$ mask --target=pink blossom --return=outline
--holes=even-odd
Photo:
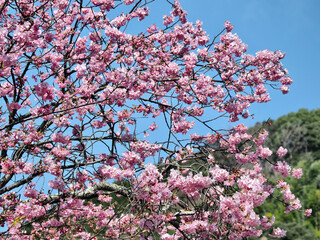
[[[2,161],[1,162],[1,172],[5,174],[10,174],[14,171],[15,167],[15,165],[13,161],[9,158],[7,158]]]
[[[171,77],[176,77],[178,74],[180,70],[180,68],[178,64],[174,62],[170,62],[167,67],[166,70],[167,74]]]
[[[285,161],[278,161],[276,165],[274,166],[273,167],[274,170],[280,173],[281,173],[282,177],[286,177],[290,174],[291,168]]]
[[[267,132],[269,131],[264,130],[263,131],[259,133],[258,137],[254,139],[254,141],[256,144],[256,145],[260,146],[264,144],[266,140],[269,133]]]
[[[37,95],[43,99],[43,101],[51,101],[53,100],[55,96],[55,92],[54,88],[50,86],[47,82],[42,82],[44,83],[40,83],[35,86],[35,90]]]
[[[261,225],[263,229],[268,229],[272,226],[275,221],[275,217],[273,215],[271,219],[265,216],[263,216],[263,218],[261,220]]]
[[[240,143],[241,141],[241,137],[239,133],[236,133],[229,136],[229,138],[228,143],[229,141],[230,145],[235,145]]]
[[[0,96],[2,97],[8,95],[12,95],[14,90],[14,86],[8,82],[3,82],[5,83],[1,83],[0,88]]]
[[[293,199],[295,200],[291,201],[289,206],[287,206],[285,211],[284,212],[284,213],[288,213],[294,210],[297,210],[301,208],[302,207],[299,199]]]
[[[295,195],[293,194],[292,193],[290,189],[289,185],[288,185],[280,192],[283,193],[284,200],[287,202],[293,201],[295,199]]]
[[[287,76],[283,77],[280,79],[281,84],[286,85],[291,85],[293,81],[292,81],[291,77]]]
[[[163,17],[164,21],[163,19],[163,24],[166,25],[166,26],[171,24],[172,22],[173,24],[174,18],[174,17],[170,15],[171,16],[168,16],[164,15]]]
[[[19,103],[13,102],[11,104],[10,102],[7,106],[8,110],[10,111],[14,110],[18,110],[21,109],[21,105]]]
[[[112,166],[110,166],[102,165],[101,167],[100,165],[98,172],[100,175],[101,176],[105,179],[115,179],[119,177],[120,176],[120,172],[119,169]]]
[[[25,163],[23,169],[22,168],[23,173],[28,174],[32,173],[34,168],[33,163],[29,162],[27,163]]]
[[[193,128],[194,124],[194,122],[190,122],[185,120],[185,119],[186,118],[182,119],[178,122],[178,121],[173,122],[173,126],[172,131],[177,133],[181,132],[182,134],[186,134],[189,130]]]
[[[147,7],[141,7],[139,8],[135,11],[131,13],[131,17],[134,18],[134,17],[138,17],[138,21],[142,21],[145,17],[149,15],[149,8]]]
[[[110,11],[111,9],[114,5],[115,4],[113,0],[91,0],[92,3],[96,5],[99,5],[103,11],[104,10]]]
[[[129,5],[133,3],[135,1],[133,0],[123,0],[123,2],[127,5]]]
[[[280,91],[281,90],[283,94],[287,94],[289,91],[289,87],[285,85],[283,85],[280,87]]]
[[[131,114],[132,116],[132,112],[128,112],[127,110],[125,110],[117,112],[117,115],[119,120],[123,119],[127,119],[130,118]]]
[[[156,130],[158,128],[158,124],[157,126],[155,122],[153,122],[153,124],[149,126],[149,129],[152,131]]]
[[[61,191],[64,190],[64,189],[66,186],[64,182],[61,178],[56,178],[53,180],[49,181],[49,183],[48,183],[51,188],[56,189]]]
[[[203,140],[205,137],[200,135],[196,133],[192,134],[190,134],[190,136],[191,140],[195,142],[199,142]]]
[[[58,145],[58,147],[54,147],[51,151],[53,154],[54,155],[59,158],[61,159],[65,159],[66,157],[66,156],[70,155],[70,153],[66,148],[61,146],[62,145]]]
[[[157,28],[155,24],[152,25],[147,29],[148,33],[153,33],[157,31]]]
[[[25,193],[23,193],[25,197],[34,198],[36,198],[39,194],[39,192],[35,189],[28,188],[23,192]]]
[[[58,117],[52,119],[52,122],[59,127],[65,127],[69,125],[70,124],[69,119],[67,116],[61,116],[63,117],[58,116]]]
[[[279,183],[275,186],[278,188],[284,188],[288,187],[288,185],[283,179],[279,179],[278,182]]]
[[[224,25],[225,27],[228,32],[233,31],[231,30],[235,27],[232,25],[230,25],[232,24],[228,21],[225,21]]]
[[[242,134],[246,133],[248,129],[248,127],[247,127],[243,124],[238,124],[237,126],[233,127],[234,131],[235,131]]]
[[[265,94],[257,95],[256,97],[256,101],[259,103],[265,103],[270,101],[271,99],[269,93],[267,93]]]
[[[286,155],[288,151],[288,150],[284,148],[282,146],[278,148],[280,149],[277,150],[277,153],[280,158]]]
[[[262,146],[259,150],[259,157],[261,157],[263,159],[270,157],[272,155],[272,151],[268,148],[262,148]]]
[[[76,75],[78,78],[82,78],[85,74],[87,70],[85,64],[80,64],[82,65],[77,65],[75,69],[77,71],[77,75]]]
[[[306,209],[305,212],[305,216],[311,216],[312,212],[312,209]]]
[[[208,177],[204,177],[201,173],[194,175],[193,176],[191,172],[187,177],[182,176],[180,172],[175,170],[170,171],[170,176],[168,180],[168,183],[171,189],[173,189],[177,186],[182,192],[195,199],[199,199],[199,189],[201,189],[208,188],[212,182],[212,180]]]
[[[235,156],[237,160],[239,163],[243,163],[244,164],[248,162],[249,158],[249,156],[247,155],[245,155],[241,153],[237,153],[236,155],[235,153]]]
[[[127,151],[123,153],[123,158],[120,159],[120,162],[123,168],[126,169],[132,167],[136,164],[140,162],[141,160],[141,159],[140,155],[132,151],[127,152]]]
[[[54,133],[51,137],[52,141],[55,142],[59,142],[64,144],[68,144],[70,142],[69,138],[70,140],[70,136],[65,136],[64,138],[63,133],[63,132],[56,132],[58,133]]]
[[[255,94],[260,95],[261,95],[267,92],[267,90],[264,86],[263,84],[260,84],[256,87]]]
[[[273,234],[268,235],[275,238],[281,238],[287,235],[286,234],[287,231],[283,230],[279,228],[274,228],[273,230]]]
[[[211,171],[209,171],[214,181],[223,182],[229,178],[229,172],[226,170],[221,168],[217,165],[213,168],[209,170]]]
[[[296,169],[293,169],[292,172],[292,176],[295,178],[300,179],[301,178],[303,174],[303,170],[300,168]]]
[[[92,127],[97,129],[104,128],[102,127],[106,126],[107,123],[105,121],[101,121],[97,120],[95,122],[94,120],[91,124]]]

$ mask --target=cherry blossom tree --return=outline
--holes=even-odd
[[[268,159],[273,153],[263,145],[269,133],[263,129],[250,136],[245,125],[237,122],[233,128],[220,130],[215,127],[215,120],[221,118],[234,123],[250,116],[248,109],[252,103],[264,103],[270,101],[268,85],[287,93],[292,81],[280,61],[286,54],[265,50],[253,55],[246,54],[247,47],[233,31],[233,25],[226,21],[220,33],[211,39],[203,29],[201,22],[191,23],[178,1],[162,1],[172,9],[156,24],[148,26],[140,33],[128,32],[131,27],[149,16],[149,5],[154,1],[142,0],[13,0],[0,0],[0,87],[1,107],[0,128],[1,176],[0,181],[1,239],[223,239],[240,239],[260,236],[263,230],[272,227],[274,219],[256,214],[254,210],[278,189],[288,212],[299,209],[301,205],[283,178],[288,176],[301,177],[301,169],[293,169],[280,159],[287,151],[279,147],[277,163]],[[273,182],[262,174],[261,162],[267,162],[279,173],[279,181]],[[285,236],[285,231],[275,227],[272,237]]]

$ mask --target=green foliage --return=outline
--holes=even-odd
[[[311,181],[315,184],[317,188],[320,188],[320,161],[316,161],[312,163],[308,171],[308,175],[309,175],[308,177],[310,180]]]

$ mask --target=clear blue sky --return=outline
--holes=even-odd
[[[257,51],[266,49],[273,50],[280,50],[286,53],[286,57],[282,62],[289,71],[294,83],[291,87],[290,91],[287,95],[283,95],[278,91],[271,91],[271,102],[264,104],[253,105],[250,112],[255,114],[255,120],[246,123],[252,125],[257,121],[262,121],[270,118],[275,119],[282,115],[297,111],[302,108],[306,108],[310,110],[320,108],[320,80],[319,76],[320,62],[319,58],[320,52],[320,0],[204,0],[180,0],[181,5],[188,13],[188,20],[194,21],[198,19],[203,22],[203,27],[211,37],[215,36],[222,28],[225,20],[230,21],[235,27],[233,32],[238,34],[242,41],[248,45],[248,52],[254,55]],[[154,7],[150,6],[150,17],[159,23],[158,17],[162,19],[162,15],[168,11],[167,5],[165,0],[155,0]]]

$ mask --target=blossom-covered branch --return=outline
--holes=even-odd
[[[292,81],[281,61],[286,55],[280,51],[263,50],[254,55],[247,54],[247,47],[233,31],[233,24],[226,22],[220,33],[211,40],[199,20],[192,24],[178,1],[166,1],[168,10],[162,19],[139,33],[131,27],[148,17],[157,1],[109,0],[76,1],[70,0],[17,0],[13,1],[0,1],[0,149],[1,153],[0,164],[0,219],[2,239],[53,239],[68,238],[91,239],[129,238],[196,239],[241,239],[260,236],[263,230],[271,227],[275,219],[257,215],[254,207],[261,206],[277,187],[281,191],[288,212],[299,209],[301,205],[283,178],[291,175],[299,179],[302,174],[301,169],[293,169],[281,159],[274,162],[268,160],[273,151],[263,146],[269,133],[262,129],[252,135],[247,132],[247,127],[240,123],[229,129],[216,129],[215,120],[223,117],[232,123],[251,116],[249,109],[252,103],[269,102],[268,84],[287,94]],[[274,185],[263,173],[261,162],[267,162],[283,176]],[[281,237],[286,232],[275,228],[272,236]],[[280,147],[277,153],[280,158],[286,154],[286,149]]]

